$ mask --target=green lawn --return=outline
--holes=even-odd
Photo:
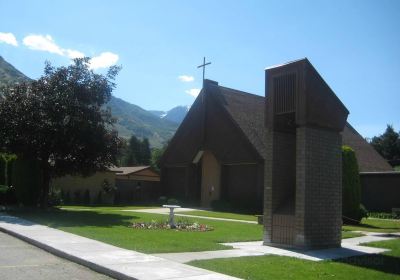
[[[208,217],[224,218],[251,221],[257,221],[257,217],[253,215],[249,215],[232,213],[225,212],[207,211],[183,211],[185,212],[180,212],[178,213],[189,215],[201,216]]]
[[[262,240],[262,226],[254,224],[206,220],[197,218],[181,218],[177,217],[176,220],[182,219],[206,224],[214,228],[214,231],[204,232],[186,232],[171,230],[152,230],[134,229],[127,227],[133,222],[157,220],[164,221],[169,217],[165,215],[149,214],[137,212],[129,212],[112,210],[105,210],[94,208],[86,208],[82,211],[75,208],[66,210],[27,212],[16,212],[12,214],[32,221],[65,231],[100,241],[120,247],[147,253],[181,252],[229,249],[230,248],[217,243],[226,242],[247,241]]]
[[[207,260],[190,262],[189,264],[202,268],[215,271],[237,277],[250,280],[281,279],[341,279],[345,280],[350,279],[361,279],[365,280],[372,279],[400,279],[400,239],[393,240],[369,243],[369,246],[392,249],[392,251],[379,255],[367,255],[332,261],[328,261],[316,262],[287,257],[277,256],[244,257],[236,258]]]
[[[142,213],[133,211],[120,211],[124,210],[132,210],[146,208],[141,206],[135,207],[97,207],[69,206],[62,209],[49,211],[17,212],[12,214],[41,224],[97,240],[123,248],[149,253],[182,252],[187,252],[228,249],[229,248],[218,243],[262,240],[263,230],[262,225],[234,222],[210,220],[198,218],[192,218],[176,217],[177,221],[182,219],[209,225],[215,230],[206,232],[186,232],[171,230],[153,230],[133,229],[128,226],[135,222],[145,221],[149,222],[153,220],[164,221],[168,218],[167,215]],[[397,222],[390,221],[367,219],[365,223],[363,230],[368,230],[367,225],[377,231],[399,231]],[[351,232],[350,227],[346,226],[342,232],[342,238],[347,238],[360,236],[363,234]],[[219,216],[219,211],[214,214]],[[354,229],[359,230],[359,226]]]
[[[73,205],[69,205],[67,206],[62,206],[58,207],[59,209],[70,210],[91,210],[106,211],[110,211],[129,210],[148,209],[158,208],[155,206],[93,206]]]
[[[344,230],[342,230],[342,239],[351,238],[364,236],[363,234],[355,232]]]
[[[400,232],[400,221],[379,219],[369,218],[364,218],[359,225],[354,226],[350,225],[347,225],[343,226],[344,231],[345,230],[354,231],[360,231],[381,232],[389,233],[392,232]]]

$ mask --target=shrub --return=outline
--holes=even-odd
[[[394,212],[390,213],[380,212],[368,212],[368,217],[372,218],[385,219],[400,219],[400,217],[399,213]]]
[[[359,210],[360,220],[363,218],[369,217],[368,216],[368,211],[363,204],[360,204]]]
[[[67,191],[65,194],[65,195],[63,199],[63,203],[68,205],[69,203],[70,205],[71,201],[70,191]]]
[[[14,188],[4,185],[0,185],[0,205],[5,205],[16,204],[16,199],[15,197]]]
[[[167,200],[167,204],[172,205],[178,205],[179,203],[179,201],[178,200],[174,198],[171,198]]]
[[[65,193],[63,189],[61,189],[60,194],[61,199],[64,204],[65,201]]]
[[[48,202],[48,206],[52,207],[53,206],[57,206],[62,204],[63,202],[61,192],[60,190],[51,190],[50,194],[49,192]]]
[[[0,185],[0,194],[5,194],[8,190],[8,186],[4,185]]]
[[[167,200],[168,201],[166,196],[160,196],[158,199],[158,203],[161,205],[167,204]]]
[[[5,158],[1,153],[0,156],[0,185],[6,185],[6,168],[7,162]]]
[[[213,200],[211,203],[211,208],[216,211],[228,212],[232,210],[232,205],[228,202],[224,200]]]
[[[6,204],[6,196],[9,188],[7,187],[9,186],[1,185],[0,186],[0,205]]]
[[[355,153],[351,148],[347,146],[343,146],[342,149],[342,210],[343,220],[345,223],[356,224],[360,222],[362,218],[363,214],[360,210],[361,196],[361,187],[360,182],[358,165]]]
[[[72,201],[76,204],[80,204],[82,203],[80,190],[76,190],[74,193],[74,201]]]
[[[84,194],[83,200],[83,204],[88,205],[91,203],[90,196],[90,192],[87,188]]]
[[[99,205],[103,204],[102,193],[102,191],[99,191],[98,194],[97,198],[95,203]]]
[[[16,159],[13,165],[13,170],[12,181],[15,188],[15,192],[18,202],[26,206],[36,206],[39,198],[42,182],[42,174],[39,161],[36,160]]]
[[[122,204],[121,203],[121,195],[119,191],[116,191],[115,193],[114,200],[113,204],[116,205]]]

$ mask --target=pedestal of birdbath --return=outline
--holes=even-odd
[[[174,209],[177,208],[181,208],[181,206],[175,205],[163,205],[164,208],[168,208],[170,209],[169,218],[169,224],[171,228],[175,228],[176,226],[174,220]]]

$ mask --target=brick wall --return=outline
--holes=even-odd
[[[265,163],[264,192],[264,243],[271,245],[292,245],[303,248],[318,248],[339,247],[341,242],[341,198],[342,194],[341,183],[341,138],[340,133],[307,127],[301,127],[296,130],[296,135],[277,132],[266,133],[266,144],[267,155]],[[289,156],[289,152],[295,155],[295,159]]]
[[[361,201],[368,211],[379,212],[391,212],[393,208],[400,208],[400,172],[360,172],[361,186],[361,194],[362,196]]]
[[[340,246],[341,238],[341,198],[342,194],[341,183],[341,137],[339,133],[318,129],[306,127],[301,127],[297,129],[296,165],[297,169],[296,178],[296,234],[295,245],[302,247],[316,248],[331,247],[336,247]]]

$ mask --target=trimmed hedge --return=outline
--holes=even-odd
[[[42,183],[43,182],[41,170],[39,162],[36,160],[30,160],[16,159],[13,165],[13,171],[12,180],[18,202],[23,204],[25,206],[36,206],[38,202],[39,197]]]
[[[363,211],[360,210],[361,206],[361,188],[358,165],[355,153],[351,147],[347,146],[343,146],[342,149],[342,209],[343,221],[346,223],[359,223],[363,216]]]

